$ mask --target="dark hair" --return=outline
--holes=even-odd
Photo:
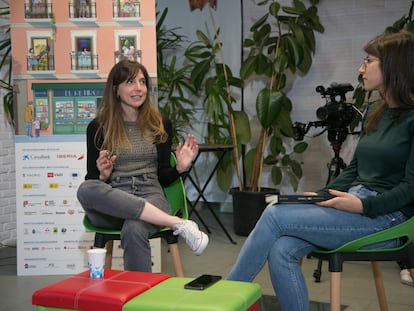
[[[380,59],[380,65],[383,77],[383,85],[382,94],[383,102],[370,116],[367,129],[372,131],[381,115],[387,107],[386,102],[391,100],[394,104],[398,105],[400,111],[395,120],[399,120],[406,111],[414,108],[414,34],[407,31],[403,31],[396,33],[386,33],[378,36],[366,44],[364,48],[365,52]]]
[[[139,108],[139,112],[137,120],[137,125],[145,139],[153,143],[165,142],[167,136],[163,125],[162,116],[154,106],[151,100],[150,93],[151,88],[150,81],[151,79],[146,68],[141,64],[135,61],[127,60],[122,60],[113,66],[108,76],[102,100],[98,111],[97,118],[99,126],[95,139],[95,142],[98,147],[99,136],[103,135],[103,141],[102,148],[113,152],[120,148],[130,146],[129,135],[125,129],[122,114],[122,107],[119,103],[120,99],[116,93],[120,84],[128,80],[134,80],[140,71],[144,77],[147,90],[147,95],[143,105]]]
[[[151,80],[148,73],[147,69],[142,64],[135,61],[127,60],[124,59],[118,62],[112,69],[109,74],[107,81],[112,84],[112,86],[117,88],[121,83],[129,79],[134,80],[137,75],[140,71],[144,75],[145,81],[147,88],[147,92],[149,92],[151,87],[150,82]]]

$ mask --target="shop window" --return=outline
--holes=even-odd
[[[40,121],[40,129],[43,130],[47,130],[49,126],[49,107],[48,98],[37,98],[35,101],[35,119]]]

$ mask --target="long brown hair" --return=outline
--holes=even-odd
[[[100,106],[97,113],[97,119],[99,126],[95,138],[95,144],[98,146],[99,137],[103,137],[101,149],[108,150],[116,154],[121,149],[131,147],[130,143],[129,136],[124,124],[120,102],[117,92],[118,86],[123,82],[130,79],[134,79],[140,71],[144,76],[147,89],[147,95],[144,103],[139,108],[139,113],[136,121],[137,125],[141,132],[143,138],[153,143],[161,143],[166,141],[167,137],[163,124],[162,116],[153,105],[150,95],[150,77],[145,67],[141,64],[137,62],[128,60],[121,60],[112,68],[109,74]]]
[[[389,100],[398,105],[399,111],[394,121],[398,122],[406,111],[414,109],[414,34],[407,31],[402,31],[397,33],[387,33],[378,36],[366,44],[364,51],[369,54],[379,58],[383,78],[382,103],[372,112],[368,118],[368,122],[366,130],[368,132],[375,130],[377,122],[387,107],[386,101]]]

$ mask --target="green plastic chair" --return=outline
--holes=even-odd
[[[330,284],[330,292],[331,311],[340,311],[340,280],[344,261],[369,261],[371,262],[380,310],[384,311],[388,310],[384,286],[379,263],[381,261],[395,261],[400,260],[407,264],[412,277],[414,277],[414,216],[410,219],[399,225],[358,239],[347,243],[334,250],[327,250],[319,249],[312,252],[311,256],[323,260],[329,260]],[[397,238],[402,240],[403,244],[395,248],[382,248],[364,249],[365,247]]]
[[[89,219],[86,214],[83,219],[83,224],[87,231],[95,232],[94,247],[99,248],[106,248],[107,250],[105,264],[105,269],[110,269],[112,264],[113,240],[120,240],[120,230],[112,230],[99,228],[94,226],[90,223]],[[170,204],[172,215],[178,215],[184,219],[188,219],[188,211],[185,190],[182,178],[181,177],[163,189],[167,199]],[[173,230],[167,227],[165,227],[149,238],[156,238],[161,237],[167,242],[169,251],[172,257],[172,259],[176,276],[180,277],[184,276],[178,245],[178,236],[173,235]],[[172,152],[170,161],[171,165],[175,167],[176,161],[175,155]]]

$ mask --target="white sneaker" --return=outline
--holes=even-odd
[[[174,226],[174,230],[173,235],[179,235],[184,238],[186,243],[190,248],[194,254],[199,255],[202,253],[207,246],[209,239],[207,235],[199,229],[198,225],[194,222],[190,220],[184,220],[183,222],[178,224]]]
[[[414,283],[411,277],[410,272],[406,269],[404,269],[400,271],[400,277],[401,283],[410,286],[414,286]]]

